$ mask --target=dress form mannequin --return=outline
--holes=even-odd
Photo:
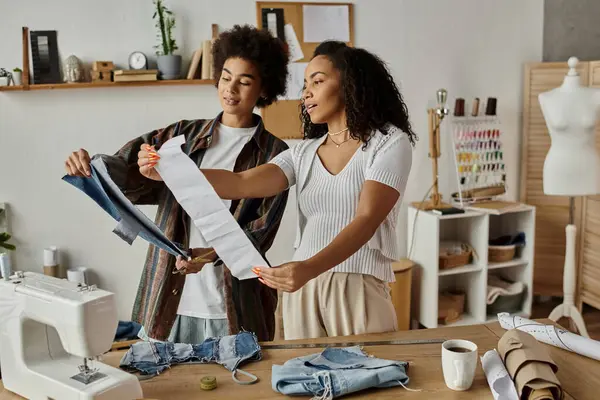
[[[569,224],[566,228],[566,248],[563,280],[564,302],[552,311],[549,318],[555,321],[563,317],[571,318],[581,335],[589,337],[582,316],[574,304],[575,282],[575,252],[576,230],[574,223],[574,196],[586,196],[600,193],[600,158],[595,148],[595,126],[600,114],[600,89],[581,87],[578,73],[575,68],[578,62],[577,58],[571,57],[568,61],[569,71],[560,87],[540,94],[538,98],[551,138],[551,147],[545,159],[543,173],[543,190],[546,195],[570,196],[570,207]]]

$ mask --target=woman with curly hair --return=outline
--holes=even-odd
[[[382,332],[397,330],[396,316],[390,297],[388,283],[394,280],[391,264],[400,257],[396,227],[401,201],[412,164],[412,147],[416,138],[409,121],[407,107],[384,62],[366,50],[349,47],[339,42],[325,42],[318,46],[306,70],[301,111],[305,140],[276,157],[267,164],[239,173],[217,170],[202,170],[221,198],[238,199],[275,195],[295,185],[299,213],[295,254],[292,261],[275,268],[256,266],[255,272],[265,286],[283,291],[283,320],[285,339],[295,339]],[[144,163],[139,171],[149,177],[153,166]]]
[[[266,31],[247,26],[236,26],[217,37],[212,49],[217,92],[223,110],[214,119],[181,120],[130,141],[113,156],[105,158],[110,174],[133,204],[158,204],[156,223],[172,241],[192,248],[192,256],[211,254],[204,262],[189,262],[178,259],[150,244],[133,311],[133,320],[142,324],[147,336],[153,339],[187,343],[201,343],[205,338],[237,333],[242,329],[253,331],[260,340],[273,340],[275,328],[274,314],[277,304],[277,291],[254,280],[239,280],[233,277],[204,239],[163,182],[157,180],[157,173],[151,168],[140,174],[140,166],[154,166],[155,159],[148,154],[176,135],[184,135],[186,139],[183,149],[199,168],[242,172],[267,163],[289,147],[266,130],[260,117],[253,113],[254,108],[267,106],[286,90],[288,55],[281,42]],[[252,200],[224,201],[240,225],[263,256],[271,246],[285,209],[288,191],[283,190],[266,196],[255,196]],[[90,176],[90,156],[84,149],[72,154],[66,162],[67,172],[72,175]]]

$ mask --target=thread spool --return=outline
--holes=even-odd
[[[67,278],[69,281],[83,284],[87,284],[87,268],[85,267],[79,267],[77,268],[68,269],[67,272]]]
[[[0,271],[1,275],[4,280],[9,280],[12,273],[12,269],[10,255],[7,253],[1,253],[0,256]]]
[[[473,117],[477,117],[479,112],[480,102],[480,100],[477,96],[474,100],[472,107],[472,114],[471,114]]]
[[[216,388],[217,388],[217,382],[216,377],[212,376],[206,376],[201,379],[200,386],[201,390],[212,390]]]
[[[496,115],[497,103],[497,99],[492,97],[487,98],[486,111],[486,116],[494,116]]]
[[[455,100],[454,115],[454,116],[461,117],[465,115],[465,100],[462,98],[458,98]]]
[[[55,246],[51,246],[44,249],[44,258],[43,269],[44,275],[60,278],[60,274],[58,258],[58,248]]]

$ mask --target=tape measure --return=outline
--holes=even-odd
[[[440,344],[447,340],[445,339],[416,339],[412,340],[386,340],[374,341],[352,342],[322,343],[308,343],[286,344],[262,344],[260,348],[266,350],[287,349],[318,348],[335,347],[366,346],[395,345],[411,345],[434,344]]]
[[[201,379],[200,386],[201,390],[212,390],[216,388],[217,388],[217,382],[216,377],[212,376],[206,376]]]

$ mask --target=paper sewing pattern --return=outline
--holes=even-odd
[[[297,100],[301,99],[304,86],[304,73],[308,64],[309,63],[289,63],[288,66],[289,73],[288,75],[286,87],[286,93],[282,96],[280,96],[280,100]]]
[[[348,5],[333,6],[329,5],[303,5],[303,40],[307,43],[318,43],[328,40],[337,40],[345,42],[350,42],[349,8]]]
[[[164,143],[158,152],[160,159],[155,168],[178,202],[187,213],[206,241],[216,252],[220,258],[235,277],[241,280],[245,279],[258,278],[252,271],[252,267],[269,267],[269,265],[255,247],[250,240],[199,168],[182,150],[181,146],[186,139],[181,135],[175,137]]]
[[[499,322],[503,329],[509,330],[514,328],[528,333],[535,337],[538,341],[582,355],[596,360],[600,360],[600,342],[570,332],[552,325],[546,325],[524,318],[506,313],[499,313],[498,318]]]
[[[298,40],[294,29],[292,24],[287,24],[284,26],[285,38],[288,45],[289,53],[291,62],[295,62],[303,59],[304,55],[300,44]]]
[[[495,349],[487,352],[481,357],[481,361],[484,372],[491,391],[495,400],[519,400],[515,385],[497,351]]]

